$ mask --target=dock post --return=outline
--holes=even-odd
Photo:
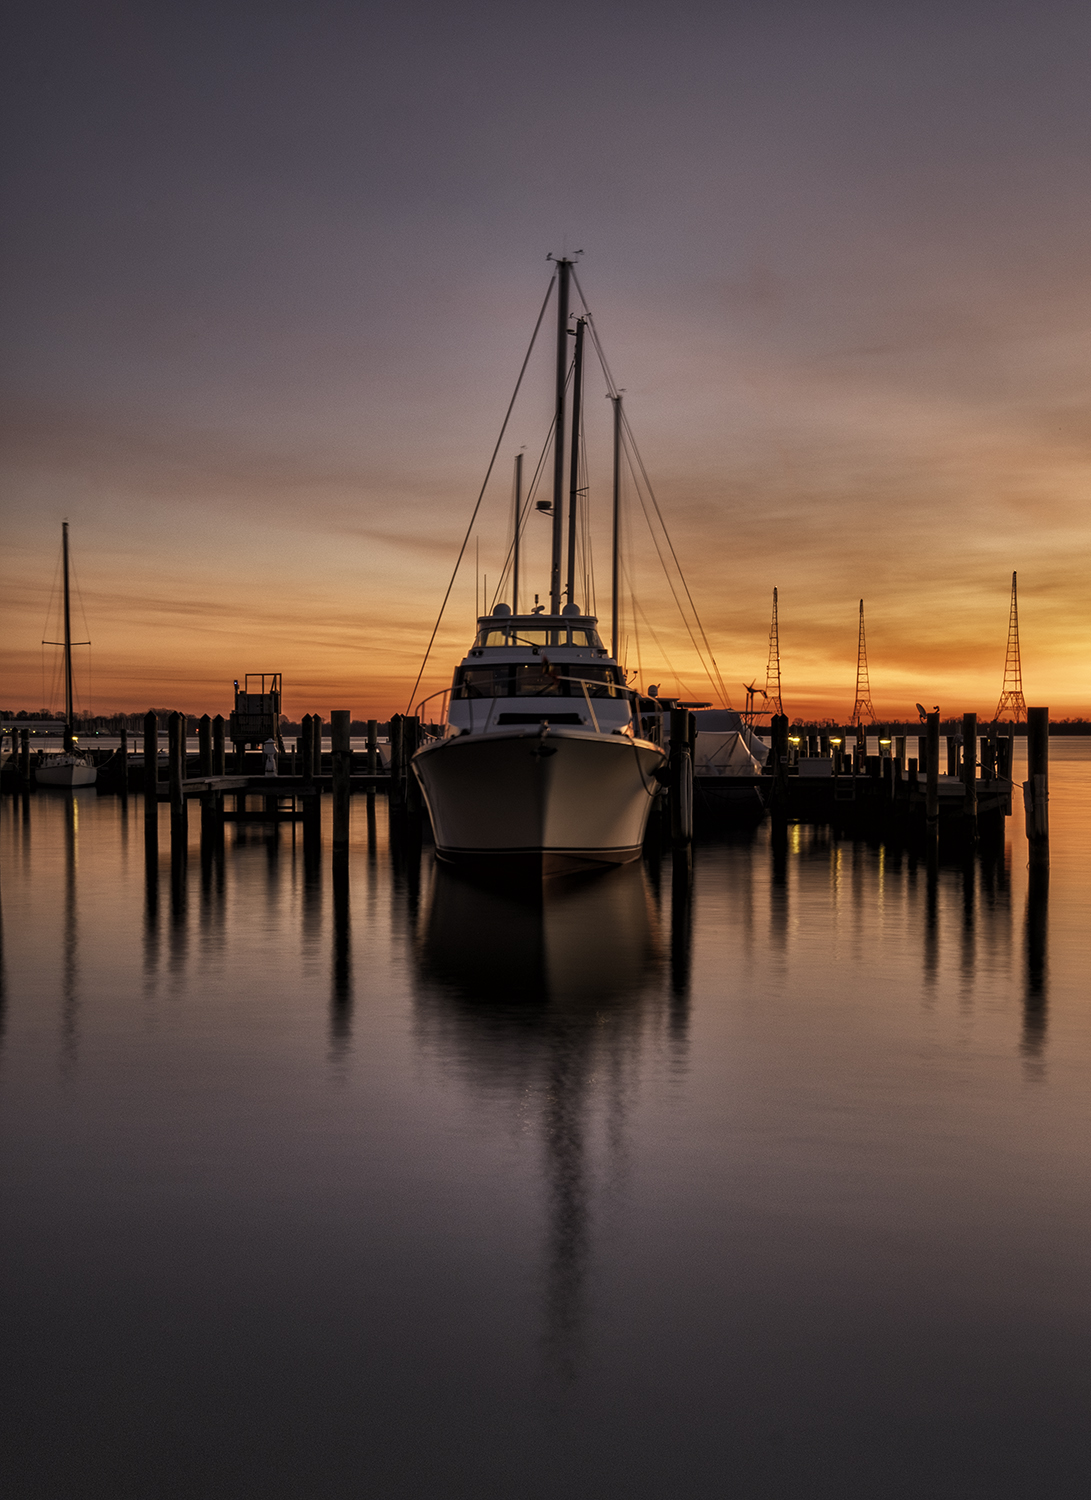
[[[331,715],[331,731],[334,827],[333,832],[333,846],[335,857],[340,853],[347,853],[349,836],[351,746],[350,741],[351,714],[349,710],[332,710]]]
[[[23,727],[20,731],[19,742],[20,746],[19,753],[19,769],[25,786],[29,782],[30,766],[29,730]]]
[[[975,713],[966,713],[963,717],[962,737],[963,741],[962,766],[962,777],[964,788],[963,813],[967,834],[972,840],[977,838],[977,717]]]
[[[906,769],[907,765],[907,737],[904,735],[898,735],[894,737],[893,749],[894,753],[894,758],[898,763],[903,773]]]
[[[946,740],[947,750],[947,775],[952,777],[959,776],[959,754],[958,735],[949,733]]]
[[[212,775],[221,776],[225,775],[226,761],[225,738],[225,721],[222,715],[216,715],[212,722]]]
[[[1028,779],[1023,785],[1027,835],[1031,865],[1049,866],[1048,783],[1049,711],[1047,707],[1032,707],[1027,710],[1027,735]]]
[[[322,735],[323,723],[321,714],[313,714],[312,719],[312,733],[313,743],[312,756],[314,777],[319,778],[323,774],[322,751]]]
[[[184,848],[186,836],[186,806],[183,788],[186,764],[186,747],[185,742],[186,720],[182,714],[173,712],[168,722],[168,755],[172,852],[177,844],[179,851]]]
[[[693,826],[693,764],[690,749],[692,713],[688,710],[671,708],[670,713],[670,750],[669,754],[671,825],[672,842],[678,847],[688,846],[692,842]]]
[[[144,764],[143,773],[145,812],[145,842],[158,843],[158,808],[157,791],[158,769],[158,719],[154,711],[149,711],[144,718],[143,744],[144,748]]]
[[[121,765],[121,781],[120,794],[123,802],[127,802],[128,796],[128,734],[126,726],[122,726],[119,731],[119,753]]]
[[[403,722],[403,753],[404,799],[407,813],[412,816],[419,816],[421,809],[421,799],[420,788],[412,766],[412,759],[422,742],[421,722],[419,716],[406,716]]]
[[[938,785],[939,763],[939,729],[940,725],[939,712],[935,711],[927,714],[926,721],[927,769],[926,792],[926,828],[930,842],[937,842],[939,829],[939,806]]]
[[[369,775],[374,776],[378,774],[377,725],[377,721],[370,718],[367,722],[367,766]]]
[[[404,716],[395,713],[390,720],[389,732],[390,748],[390,767],[389,800],[392,811],[400,810],[402,804],[403,759],[404,741],[403,732]]]
[[[302,757],[301,776],[304,784],[310,783],[314,776],[314,748],[312,726],[312,717],[309,713],[302,717],[300,735],[299,739],[302,750]]]
[[[786,715],[773,715],[770,722],[771,740],[771,758],[773,781],[771,792],[771,809],[775,815],[786,816],[788,789],[788,719]]]
[[[1013,739],[1010,728],[1007,735],[998,735],[996,749],[996,769],[998,778],[1010,781],[1012,777],[1013,759]]]
[[[198,739],[200,776],[205,777],[210,777],[214,774],[212,768],[213,762],[211,722],[210,717],[206,712],[198,722]]]

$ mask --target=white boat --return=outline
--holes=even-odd
[[[562,615],[513,615],[508,605],[498,605],[493,616],[479,618],[476,640],[455,674],[443,737],[420,748],[412,762],[430,815],[437,854],[449,861],[513,860],[547,874],[626,862],[640,855],[652,800],[662,787],[656,776],[667,760],[663,749],[642,737],[633,691],[624,687],[622,670],[600,641],[596,620],[567,605]]]
[[[94,785],[97,775],[97,768],[89,759],[79,752],[46,755],[35,769],[35,778],[37,785],[67,787]]]
[[[68,522],[62,524],[63,580],[63,618],[64,642],[43,642],[43,644],[64,645],[65,724],[63,753],[45,756],[35,769],[35,785],[65,787],[94,785],[98,772],[90,755],[77,749],[72,731],[73,706],[72,651],[70,601]]]
[[[515,862],[545,875],[626,862],[639,857],[650,810],[667,759],[663,748],[643,736],[636,693],[627,687],[618,659],[619,530],[621,396],[614,391],[614,431],[612,643],[608,652],[597,631],[597,619],[576,605],[577,508],[580,502],[581,383],[585,317],[569,329],[570,260],[557,260],[556,404],[553,433],[553,476],[552,535],[549,609],[519,613],[519,539],[524,523],[521,459],[516,460],[511,606],[497,603],[492,614],[478,617],[476,639],[454,675],[442,736],[419,748],[411,761],[430,815],[437,854],[448,861]],[[562,586],[567,491],[567,587]],[[571,449],[565,442],[571,373]]]

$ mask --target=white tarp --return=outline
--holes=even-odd
[[[757,776],[761,774],[761,766],[747,747],[741,731],[715,732],[700,730],[696,737],[696,753],[694,769],[696,775],[741,776]]]

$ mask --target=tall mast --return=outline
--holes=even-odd
[[[612,612],[611,655],[617,662],[619,645],[619,582],[620,560],[620,469],[621,447],[621,395],[612,396],[614,409],[612,521]]]
[[[573,384],[572,424],[568,532],[567,600],[569,604],[575,603],[575,577],[579,476],[582,369],[585,320],[580,318],[576,321]]]
[[[556,414],[554,436],[554,471],[552,545],[550,583],[550,613],[559,615],[561,606],[561,577],[564,507],[565,431],[565,394],[567,370],[567,327],[569,319],[569,289],[571,261],[562,257],[558,262],[558,310],[556,372]]]
[[[523,455],[520,451],[515,458],[514,502],[514,538],[512,594],[512,614],[518,614],[521,511],[522,495],[522,477]]]
[[[63,574],[65,708],[66,739],[70,737],[72,732],[73,712],[72,664],[71,655],[69,567],[68,522],[63,521],[62,528]]]

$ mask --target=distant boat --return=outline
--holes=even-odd
[[[43,642],[43,644],[64,644],[65,716],[64,751],[59,754],[51,754],[35,768],[35,781],[38,786],[70,787],[92,785],[96,781],[97,769],[88,753],[76,750],[72,730],[73,717],[72,652],[70,606],[68,522],[62,524],[63,574],[63,606],[64,642]]]
[[[437,855],[446,861],[512,865],[546,875],[633,861],[640,856],[648,818],[667,760],[663,747],[645,738],[637,692],[628,687],[617,659],[619,563],[620,396],[616,395],[613,552],[613,640],[609,651],[599,636],[596,617],[583,613],[574,599],[584,319],[577,321],[572,372],[572,426],[566,603],[562,604],[566,390],[568,368],[570,260],[558,261],[557,389],[550,608],[519,612],[519,538],[521,527],[521,467],[517,468],[511,605],[499,604],[478,619],[475,638],[455,674],[442,737],[419,748],[411,761],[431,817]]]

